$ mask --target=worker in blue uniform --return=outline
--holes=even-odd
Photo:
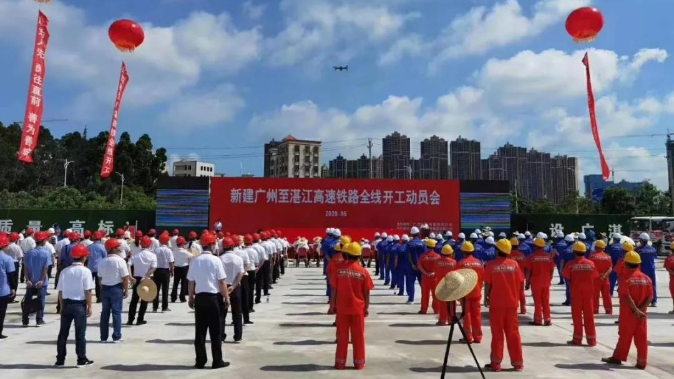
[[[611,273],[609,277],[610,285],[610,291],[612,297],[618,280],[618,275],[615,270],[616,266],[620,260],[624,259],[625,252],[623,246],[621,242],[622,236],[618,233],[614,233],[612,237],[614,242],[608,247],[607,252],[611,257],[612,263],[614,269]]]
[[[396,289],[398,282],[398,271],[395,264],[396,257],[397,257],[400,245],[400,239],[399,235],[394,235],[392,243],[387,250],[387,274],[390,278],[390,289]]]
[[[656,272],[655,261],[657,257],[657,251],[653,246],[649,244],[650,240],[650,237],[648,233],[642,233],[639,238],[641,244],[637,251],[641,258],[641,271],[651,279],[653,287],[653,299],[650,306],[654,308],[657,304],[657,293]]]
[[[334,229],[330,228],[329,227],[326,231],[326,236],[321,242],[320,248],[324,258],[323,273],[323,275],[327,275],[327,271],[326,270],[328,258],[327,254],[328,246],[333,238],[334,238],[332,234]]]
[[[410,231],[410,238],[412,239],[407,245],[406,251],[411,263],[414,275],[421,286],[422,275],[421,271],[417,268],[420,261],[420,257],[426,252],[426,248],[425,244],[421,241],[420,236],[420,230],[416,227],[412,227]],[[411,294],[409,298],[407,303],[412,304],[414,301],[414,284],[408,289]],[[407,281],[406,284],[410,284]]]
[[[385,280],[386,263],[385,252],[389,243],[388,239],[389,237],[386,232],[381,234],[382,239],[379,243],[377,247],[378,253],[378,258],[381,262],[380,263],[379,280]]]
[[[328,267],[330,264],[331,260],[337,252],[335,251],[335,247],[340,243],[341,235],[341,231],[338,229],[333,229],[332,233],[332,237],[333,237],[327,245],[327,248],[325,252],[326,259],[324,265],[326,272],[329,272]],[[327,286],[326,295],[330,299],[331,293],[330,277],[326,277],[326,284]]]
[[[444,248],[444,244],[448,244],[454,248],[456,244],[455,240],[454,242],[453,233],[450,231],[445,231],[444,235],[443,235],[445,242],[443,245]]]
[[[591,250],[591,243],[588,242],[588,240],[587,235],[583,232],[578,235],[578,241],[582,243],[586,246],[586,249],[585,258],[588,259],[592,251]]]
[[[526,244],[528,248],[523,249],[522,243],[520,243],[519,250],[521,252],[526,256],[530,255],[535,250],[534,245],[534,240],[532,235],[531,232],[527,231],[526,230],[525,235],[524,244]]]
[[[408,297],[408,301],[414,301],[416,274],[411,261],[408,251],[408,245],[410,242],[410,237],[406,234],[402,236],[402,243],[398,246],[397,253],[398,281],[398,296],[404,296],[406,289]]]
[[[473,255],[476,257],[481,257],[483,254],[484,249],[483,248],[479,241],[480,241],[480,234],[478,234],[474,232],[475,233],[471,233],[469,237],[469,241],[474,245],[474,251]],[[461,254],[461,258],[463,258],[463,251]]]
[[[496,259],[495,239],[490,236],[485,239],[485,241],[487,248],[482,250],[481,255],[475,257],[482,261],[485,265],[489,262]]]
[[[562,262],[562,267],[561,269],[563,273],[566,265],[575,260],[576,256],[573,250],[573,246],[576,242],[573,235],[570,234],[565,237],[565,241],[567,242],[567,246],[561,258]],[[571,290],[570,282],[565,280],[566,290],[566,300],[562,305],[570,306],[572,301],[570,288]]]
[[[568,246],[563,233],[564,232],[558,231],[555,237],[556,241],[555,241],[553,246],[554,252],[554,260],[558,271],[558,275],[560,279],[558,284],[561,285],[565,284],[565,281],[562,275],[562,266],[563,262],[562,257]]]

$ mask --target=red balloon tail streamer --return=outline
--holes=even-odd
[[[110,177],[114,171],[114,163],[116,143],[116,139],[118,120],[122,102],[129,79],[128,71],[124,62],[122,64],[119,82],[114,109],[108,141],[107,143],[101,170],[101,178],[106,179]]]
[[[587,87],[589,111],[591,124],[592,132],[599,154],[601,163],[603,180],[606,181],[610,178],[610,170],[605,158],[599,133],[596,117],[595,104],[595,100],[592,87],[590,69],[590,65],[588,53],[586,53],[582,61],[586,68]]]
[[[23,126],[24,124],[19,152],[19,161],[30,164],[34,163],[33,156],[34,152],[38,145],[43,116],[44,106],[43,97],[44,81],[46,74],[46,55],[50,35],[48,29],[49,19],[41,12],[39,12],[34,50],[27,103]]]

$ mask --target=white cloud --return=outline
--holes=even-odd
[[[422,39],[424,38],[417,34],[411,34],[399,38],[385,53],[381,55],[378,61],[379,65],[389,65],[397,62],[404,56],[416,57],[425,53],[430,49],[430,45]]]
[[[469,55],[476,55],[484,53],[493,48],[505,46],[537,35],[549,27],[561,21],[574,9],[589,4],[591,0],[541,0],[534,5],[531,17],[525,15],[521,6],[517,0],[507,0],[495,4],[489,8],[482,6],[474,7],[465,14],[455,18],[436,40],[437,53],[428,66],[433,71],[439,69],[446,61]]]
[[[184,94],[180,98],[168,104],[166,112],[162,113],[159,120],[162,124],[173,128],[181,134],[188,134],[199,128],[205,128],[217,126],[230,121],[244,108],[245,102],[232,85],[225,84],[217,87],[211,91]]]
[[[242,5],[242,11],[245,16],[252,21],[256,21],[260,19],[263,15],[266,9],[267,4],[259,4],[257,5],[250,1],[245,1]]]

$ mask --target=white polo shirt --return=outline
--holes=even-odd
[[[189,266],[189,262],[193,257],[192,253],[187,250],[183,248],[177,248],[174,253],[175,265],[175,267],[185,267]]]
[[[169,243],[169,248],[170,248],[175,251],[178,248],[177,243],[178,236],[176,235],[175,235],[171,237]]]
[[[93,280],[91,271],[80,262],[75,262],[70,266],[62,270],[57,287],[58,291],[62,292],[62,298],[66,299],[79,301],[86,300],[86,296],[85,292],[95,288],[95,284]]]
[[[226,275],[226,277],[230,279],[230,284],[234,284],[233,283],[240,274],[245,273],[244,263],[240,256],[233,252],[228,252],[220,256]]]
[[[161,245],[159,241],[159,240],[154,237],[151,237],[152,243],[153,244],[152,246],[153,250],[160,247]]]
[[[127,256],[131,255],[131,249],[128,243],[125,239],[121,238],[117,238],[117,239],[120,244],[122,249],[120,250],[122,251],[120,255],[122,259],[126,259]]]
[[[9,246],[9,250],[7,254],[8,255],[13,258],[14,261],[16,262],[20,261],[23,257],[24,255],[23,251],[19,245],[14,242],[12,242]]]
[[[227,278],[222,261],[210,252],[205,251],[190,262],[189,270],[187,276],[187,280],[195,282],[195,290],[196,294],[203,293],[217,294],[220,293],[219,282]]]
[[[170,263],[173,263],[174,261],[173,251],[165,245],[153,250],[157,258],[157,268],[162,269],[170,269]]]
[[[258,265],[262,265],[263,262],[269,259],[269,257],[267,253],[267,250],[260,244],[262,243],[256,243],[251,247],[256,250],[258,257]]]
[[[83,239],[81,242],[82,245],[86,247],[87,247],[93,244],[93,241],[89,239]]]
[[[70,244],[70,240],[67,237],[60,240],[56,243],[55,248],[56,252],[60,255],[62,248]]]
[[[199,242],[195,241],[192,241],[190,246],[189,249],[195,257],[203,253],[203,249]]]
[[[122,283],[123,279],[129,275],[129,271],[126,263],[120,255],[116,254],[110,254],[99,263],[97,276],[101,279],[101,285],[112,286]]]
[[[251,271],[256,269],[260,263],[257,251],[251,246],[248,246],[243,249],[246,253],[247,254],[251,264],[253,268],[247,271]]]
[[[247,251],[245,249],[237,248],[233,251],[233,252],[242,259],[245,272],[246,271],[252,271],[254,268],[254,263],[251,262],[250,258]],[[252,263],[252,267],[251,266]]]
[[[24,253],[24,254],[31,250],[35,249],[36,247],[36,243],[32,236],[29,236],[21,240],[19,244],[22,249]]]
[[[142,249],[139,254],[134,254],[131,260],[131,263],[134,267],[134,276],[143,278],[147,273],[151,269],[157,269],[157,256],[153,253],[146,249]]]

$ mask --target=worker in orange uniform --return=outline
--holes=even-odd
[[[525,279],[516,261],[508,258],[512,250],[511,242],[505,238],[496,242],[497,259],[489,262],[486,268],[484,276],[485,290],[485,306],[489,307],[490,325],[492,335],[491,348],[491,363],[487,364],[484,368],[497,372],[501,371],[502,366],[504,343],[504,336],[507,343],[510,360],[516,371],[524,370],[521,337],[519,331],[518,308],[520,289],[524,284]]]
[[[356,241],[342,247],[342,253],[345,257],[345,262],[337,266],[330,280],[335,293],[331,300],[330,314],[337,314],[337,347],[335,361],[335,368],[339,370],[345,370],[349,341],[352,341],[355,370],[364,370],[366,363],[365,340],[365,318],[369,314],[368,310],[370,302],[370,292],[374,286],[368,270],[360,265],[358,261],[362,255],[362,248]]]
[[[551,283],[556,266],[553,255],[546,253],[546,243],[544,239],[536,238],[534,241],[535,252],[529,256],[525,262],[527,283],[527,287],[531,287],[532,294],[534,301],[534,319],[528,324],[541,326],[542,325],[548,326],[552,325],[550,302]]]
[[[670,294],[674,303],[674,254],[672,254],[665,260],[664,267],[669,274],[669,278],[670,278],[669,284]],[[670,250],[674,252],[674,244],[673,242],[670,246]],[[674,307],[673,310],[668,313],[670,314],[674,314]]]
[[[597,346],[595,325],[593,299],[594,295],[594,283],[595,279],[599,278],[599,273],[593,262],[584,256],[587,252],[587,248],[585,244],[581,242],[575,242],[572,248],[576,258],[565,266],[563,273],[565,280],[570,280],[572,304],[572,317],[574,326],[573,339],[566,343],[570,345],[582,345],[583,333],[583,325],[585,328],[586,338],[589,346]]]
[[[462,250],[465,258],[458,263],[458,268],[470,269],[476,272],[478,278],[477,285],[470,294],[465,297],[463,326],[469,343],[481,343],[482,337],[482,323],[481,306],[483,282],[484,268],[482,261],[474,256],[474,248],[473,251]]]
[[[447,274],[448,274],[458,268],[458,264],[454,258],[454,249],[448,244],[442,248],[442,257],[435,262],[435,277],[438,284]],[[438,300],[438,307],[439,319],[436,325],[442,326],[443,325],[449,325],[450,320],[453,320],[456,313],[456,302],[450,302],[448,310],[448,303]],[[467,243],[474,251],[473,245],[469,242],[465,242],[463,247],[464,249]],[[432,292],[436,292],[434,288]]]
[[[418,267],[422,274],[421,293],[421,306],[419,314],[426,314],[428,309],[430,298],[432,295],[433,301],[432,307],[435,313],[438,313],[438,306],[435,292],[435,288],[438,282],[437,282],[435,274],[435,268],[437,261],[441,259],[441,256],[434,251],[438,241],[431,239],[426,241],[427,252],[420,257],[419,267]]]
[[[509,258],[517,262],[523,277],[526,278],[525,267],[526,256],[521,252],[519,250],[519,238],[512,238],[510,241],[512,248],[511,255],[510,253]],[[525,283],[523,283],[519,292],[519,298],[520,314],[527,314],[526,304],[525,287]]]
[[[611,257],[605,252],[606,244],[603,240],[598,240],[595,244],[595,252],[591,254],[589,259],[594,263],[599,273],[599,277],[594,282],[594,313],[599,314],[599,306],[600,294],[602,296],[605,313],[609,315],[613,314],[612,307],[612,300],[610,292],[610,285],[609,276],[613,270]]]
[[[647,365],[648,347],[647,324],[647,309],[654,297],[653,286],[651,279],[639,270],[641,259],[640,255],[634,251],[629,251],[624,258],[625,266],[624,281],[619,286],[620,307],[619,326],[619,340],[612,356],[601,360],[607,363],[619,365],[627,359],[633,339],[637,350],[637,362],[636,367],[643,370]]]

